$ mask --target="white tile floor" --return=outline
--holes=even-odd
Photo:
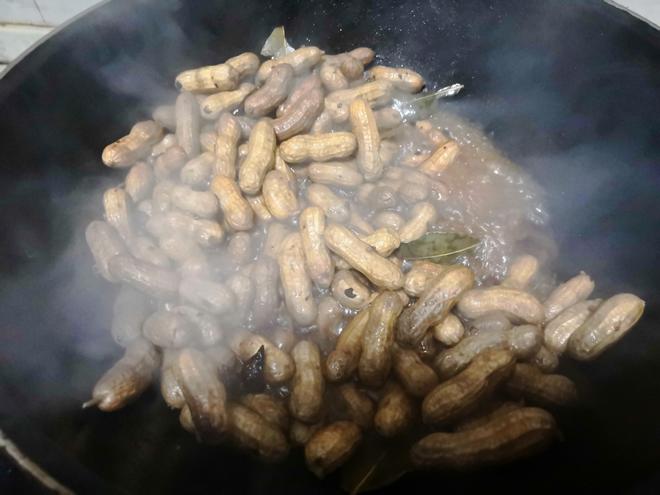
[[[0,0],[0,72],[13,60],[53,28],[69,19],[100,1],[98,0]],[[625,9],[638,16],[660,27],[660,0],[605,0],[611,3]]]

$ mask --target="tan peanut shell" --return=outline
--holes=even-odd
[[[243,265],[251,261],[253,254],[253,249],[252,245],[253,241],[253,237],[247,232],[236,232],[229,241],[227,245],[227,252],[233,262],[239,265]]]
[[[440,377],[447,377],[452,376],[467,366],[479,354],[493,348],[507,348],[519,359],[529,359],[539,350],[542,344],[542,334],[539,327],[532,325],[522,325],[503,331],[494,330],[481,332],[464,338],[456,345],[439,353],[434,361],[434,367]]]
[[[582,272],[581,273],[562,284],[552,291],[544,303],[545,317],[546,321],[551,320],[565,309],[579,302],[586,300],[592,293],[595,285],[592,279],[586,273]]]
[[[538,351],[529,359],[529,363],[535,366],[543,372],[546,373],[550,373],[557,369],[559,365],[559,355],[542,344]]]
[[[319,75],[323,84],[327,91],[335,91],[345,89],[349,86],[349,82],[345,75],[341,70],[340,65],[331,61],[327,60],[320,65]]]
[[[355,208],[351,208],[351,214],[350,212],[349,222],[350,226],[357,230],[362,235],[366,235],[373,234],[374,230],[370,223],[361,215],[357,212]]]
[[[145,162],[138,162],[131,168],[126,176],[125,183],[125,190],[131,198],[133,203],[137,203],[149,197],[155,180],[153,167]]]
[[[526,402],[545,407],[567,406],[577,401],[577,392],[576,385],[567,377],[555,374],[546,374],[533,365],[518,362],[515,367],[514,372],[506,382],[505,387],[506,392],[516,398],[524,398]]]
[[[273,216],[266,205],[263,195],[259,195],[253,196],[248,196],[246,199],[252,209],[255,217],[259,220],[263,222],[268,222],[272,220]]]
[[[490,332],[494,331],[499,332],[503,332],[512,328],[511,322],[505,313],[501,311],[493,311],[495,312],[490,312],[471,321],[470,322],[468,330],[468,335],[474,335],[483,332]]]
[[[212,361],[201,351],[194,349],[184,349],[179,353],[175,370],[177,380],[183,392],[186,402],[191,412],[196,434],[200,440],[214,443],[219,440],[220,436],[227,428],[228,418],[226,403],[226,394],[224,386],[218,377],[216,368]]]
[[[162,268],[167,268],[171,267],[171,261],[165,252],[153,242],[151,238],[147,236],[137,236],[132,241],[130,247],[130,252],[136,259],[147,262]]]
[[[280,144],[279,151],[281,156],[286,162],[293,163],[299,163],[310,160],[315,161],[326,161],[339,159],[348,157],[352,155],[357,147],[356,138],[351,132],[335,132],[324,134],[305,134],[296,136],[286,140]]]
[[[474,275],[470,269],[460,265],[453,265],[445,269],[430,285],[415,304],[404,311],[398,323],[397,330],[397,341],[405,345],[411,346],[417,344],[429,328],[444,319],[464,292],[469,290],[474,284]]]
[[[244,101],[255,89],[254,84],[245,82],[241,84],[238,88],[230,91],[224,91],[207,96],[200,104],[202,116],[207,119],[214,120],[223,112],[233,112],[239,108]]]
[[[398,213],[386,211],[381,211],[374,216],[372,221],[373,221],[375,228],[389,228],[398,233],[400,229],[404,223],[404,219]]]
[[[432,203],[428,202],[423,202],[415,204],[411,211],[410,219],[403,225],[399,231],[399,236],[402,243],[408,243],[418,239],[428,232],[429,224],[433,222],[437,216],[436,210]]]
[[[403,286],[403,275],[399,267],[387,259],[377,254],[369,245],[362,241],[347,228],[336,224],[331,224],[326,227],[324,236],[328,248],[345,260],[355,269],[364,275],[375,285],[384,289],[395,290]]]
[[[567,350],[573,358],[581,360],[590,360],[596,357],[624,336],[635,324],[643,314],[645,302],[634,294],[622,293],[614,296],[603,302],[595,311],[571,336],[568,342]]]
[[[233,66],[226,64],[220,64],[216,65],[200,67],[195,69],[186,70],[177,75],[175,81],[175,85],[178,90],[199,93],[214,93],[220,91],[226,91],[234,89],[237,85],[240,77],[239,73]]]
[[[250,205],[243,196],[237,182],[233,179],[219,175],[214,178],[211,184],[211,190],[217,198],[225,219],[230,226],[236,230],[248,230],[252,229],[254,222],[254,214]]]
[[[186,318],[193,326],[195,341],[203,347],[213,347],[218,345],[223,338],[224,332],[219,320],[216,316],[200,310],[192,306],[181,305],[172,309],[173,312]]]
[[[273,128],[278,140],[282,141],[309,130],[323,109],[323,90],[319,87],[313,87],[294,102],[289,105],[287,109],[278,117],[272,121]]]
[[[375,298],[370,307],[369,312],[370,316],[362,335],[362,350],[359,361],[358,370],[360,381],[369,387],[379,387],[384,383],[391,369],[395,327],[396,321],[403,308],[403,304],[396,292],[385,291]]]
[[[341,419],[347,419],[353,422],[365,431],[372,426],[375,409],[374,404],[368,394],[358,388],[353,382],[341,384],[337,388],[337,402],[332,405],[338,408]]]
[[[188,319],[181,315],[176,313],[164,310],[158,310],[147,318],[144,323],[142,330],[145,338],[155,345],[162,348],[181,348],[192,343],[195,335],[195,330],[193,325]]]
[[[271,70],[269,76],[261,87],[247,98],[244,105],[245,114],[251,117],[262,117],[269,114],[276,109],[278,105],[286,99],[292,84],[294,75],[294,70],[289,64],[279,64]]]
[[[108,265],[111,259],[115,256],[126,252],[126,247],[114,228],[106,222],[95,220],[88,225],[85,232],[86,241],[95,261],[95,268],[103,278],[111,282],[116,280],[111,274]]]
[[[289,407],[292,416],[303,422],[312,423],[320,419],[325,389],[325,381],[321,368],[321,355],[317,345],[308,340],[300,340],[291,351],[291,356],[295,364],[295,372],[292,380]]]
[[[325,365],[325,375],[328,380],[334,382],[344,381],[350,377],[357,368],[362,350],[362,340],[365,329],[369,320],[370,311],[368,307],[361,311],[350,320],[339,336],[336,343],[335,348],[328,356]]]
[[[411,451],[411,458],[414,465],[421,468],[428,468],[462,470],[473,470],[482,467],[506,463],[538,453],[559,437],[559,433],[553,417],[542,409],[525,407],[512,410],[496,417],[487,423],[474,428],[454,433],[434,433],[425,437],[414,445]]]
[[[198,278],[189,277],[182,279],[179,288],[179,295],[185,300],[203,310],[213,314],[222,314],[232,310],[236,302],[234,294],[223,284],[219,282],[215,282]]]
[[[524,290],[529,284],[538,271],[539,267],[539,262],[537,258],[531,255],[524,255],[515,259],[510,266],[506,277],[502,282],[501,286]]]
[[[230,58],[225,61],[225,64],[231,66],[238,74],[239,79],[248,76],[254,75],[259,67],[260,64],[259,57],[255,54],[251,52],[245,52]]]
[[[360,428],[354,423],[347,421],[337,421],[321,428],[311,437],[305,447],[305,459],[308,469],[314,473],[317,477],[322,478],[335,470],[350,458],[362,439]]]
[[[380,136],[374,115],[368,103],[362,98],[356,98],[350,103],[349,112],[349,118],[352,130],[357,140],[357,164],[366,181],[374,181],[382,176],[383,166],[380,156]]]
[[[289,439],[292,445],[296,446],[303,447],[307,444],[309,440],[320,428],[324,426],[324,422],[323,421],[313,424],[308,424],[297,420],[293,420],[289,430]]]
[[[124,255],[118,255],[111,258],[108,262],[108,269],[110,276],[114,279],[130,285],[148,295],[161,299],[170,299],[178,294],[179,278],[175,272],[161,268],[146,262],[138,260],[130,256]]]
[[[500,384],[512,375],[515,365],[515,357],[510,351],[499,349],[489,349],[476,356],[469,366],[457,375],[438,385],[426,396],[422,404],[422,415],[424,423],[429,424],[448,423],[454,421],[474,409],[491,395]]]
[[[181,182],[186,185],[196,188],[207,188],[209,180],[214,171],[215,157],[213,153],[209,152],[204,152],[190,160],[181,168],[179,176]]]
[[[278,262],[280,269],[280,277],[287,308],[291,316],[296,323],[303,326],[310,325],[317,319],[317,305],[312,293],[312,283],[305,267],[305,259],[302,239],[300,233],[292,233],[283,239],[278,255]]]
[[[240,403],[246,407],[257,413],[270,423],[284,432],[288,430],[289,426],[289,415],[285,406],[281,401],[266,393],[244,394],[240,399]]]
[[[160,181],[170,178],[180,171],[180,170],[188,160],[188,156],[182,147],[178,145],[174,145],[166,150],[161,154],[156,157],[153,168],[156,179]]]
[[[105,147],[102,154],[102,160],[105,165],[112,168],[123,168],[131,166],[140,159],[148,155],[153,145],[160,141],[163,135],[163,129],[159,123],[149,120],[136,123],[131,129],[128,135],[121,138],[117,141]]]
[[[376,230],[372,233],[366,236],[362,237],[362,240],[375,249],[378,254],[384,257],[390,256],[400,245],[400,240],[398,234],[390,228],[381,228]]]
[[[286,382],[293,376],[295,369],[295,364],[289,355],[285,352],[276,347],[273,343],[259,335],[245,332],[235,336],[230,345],[235,354],[244,362],[256,354],[263,345],[265,353],[264,376],[267,383],[275,385]]]
[[[296,74],[303,74],[320,62],[323,51],[316,47],[312,46],[306,46],[298,49],[281,57],[264,62],[259,68],[256,75],[256,82],[261,83],[267,79],[274,68],[280,64],[287,64],[292,67]]]
[[[296,191],[293,186],[296,182],[291,182],[285,174],[278,170],[272,170],[267,173],[262,186],[262,194],[265,205],[272,216],[278,220],[285,220],[299,213],[300,207]]]
[[[179,350],[169,349],[165,349],[163,353],[160,380],[160,386],[161,394],[167,405],[173,409],[182,409],[186,404],[183,392],[177,380],[175,368],[177,364],[178,354]]]
[[[160,105],[155,107],[152,113],[152,119],[163,127],[169,130],[175,130],[175,118],[174,105]],[[161,142],[161,144],[165,144],[166,146],[171,145],[171,143]],[[169,134],[164,137],[173,136]]]
[[[414,397],[425,397],[438,383],[438,378],[434,370],[422,361],[422,360],[414,350],[404,349],[395,344],[393,352],[393,370],[398,380],[408,393]]]
[[[171,192],[171,201],[174,206],[184,211],[199,217],[210,219],[216,217],[219,211],[218,200],[212,192],[208,191],[197,191],[186,185],[175,185]]]
[[[265,461],[276,462],[282,460],[288,455],[289,449],[287,440],[283,432],[277,427],[249,408],[239,404],[228,404],[227,410],[228,414],[228,431],[231,438],[238,446],[255,454]]]
[[[458,311],[465,317],[469,319],[475,319],[488,313],[501,310],[512,322],[524,322],[534,324],[542,323],[544,316],[543,306],[535,296],[524,291],[496,286],[474,289],[463,294],[457,305]]]
[[[371,302],[372,294],[368,286],[356,276],[355,272],[348,270],[338,270],[332,280],[331,290],[334,297],[341,304],[345,307],[350,309],[357,310],[361,309]]]
[[[371,63],[375,57],[375,52],[371,48],[365,47],[358,47],[348,52],[348,56],[349,55],[359,61],[364,65]]]
[[[402,116],[400,112],[396,109],[392,107],[387,107],[374,111],[374,115],[377,127],[381,131],[392,129],[397,127],[402,124]]]
[[[234,315],[234,319],[243,322],[246,318],[249,311],[253,304],[256,291],[253,281],[246,274],[238,273],[228,279],[226,283],[228,288],[233,292],[236,298],[236,310]]]
[[[237,161],[237,153],[238,143],[241,136],[240,126],[238,120],[230,114],[222,114],[219,119],[216,125],[217,133],[213,151],[215,158],[213,172],[215,176],[221,175],[232,179],[236,179]]]
[[[382,436],[389,438],[397,436],[403,433],[411,427],[415,418],[415,405],[402,386],[395,382],[391,382],[387,384],[378,404],[374,419],[375,430]]]
[[[318,307],[317,326],[319,335],[323,346],[330,345],[334,346],[339,335],[342,330],[342,325],[344,321],[344,310],[337,300],[331,294],[323,297],[319,300]]]
[[[399,187],[397,192],[400,199],[406,204],[413,205],[427,200],[430,194],[430,186],[427,184],[418,184],[408,181]]]
[[[439,342],[447,346],[453,346],[460,342],[465,333],[465,328],[459,318],[450,313],[441,321],[434,325],[433,330],[434,338]]]
[[[325,215],[322,209],[316,206],[310,206],[301,212],[298,220],[307,270],[308,273],[313,282],[320,288],[328,288],[332,282],[334,271],[334,265],[324,241],[323,234],[325,230]]]
[[[275,156],[275,149],[276,143],[273,128],[268,120],[261,120],[255,124],[248,142],[248,152],[246,158],[240,166],[238,175],[239,179],[238,182],[242,191],[247,194],[257,194],[260,190],[267,172],[274,166]]]
[[[177,97],[175,105],[176,125],[176,136],[178,145],[184,150],[189,159],[200,153],[200,145],[201,117],[198,103],[194,95],[187,92],[183,92]]]
[[[158,238],[170,236],[176,234],[187,236],[191,236],[201,247],[213,247],[218,245],[224,240],[224,231],[220,224],[212,220],[204,219],[197,219],[188,214],[178,211],[170,211],[162,214],[154,214],[148,221],[146,226],[149,233]]]
[[[380,80],[366,83],[356,87],[332,92],[325,99],[325,108],[335,122],[345,122],[349,117],[349,107],[355,99],[362,98],[371,106],[383,105],[389,102],[392,96],[392,87],[390,83],[386,81]]]
[[[108,412],[117,410],[134,400],[150,385],[154,375],[160,364],[160,355],[152,344],[143,339],[137,339],[127,347],[123,357],[109,370],[100,378],[94,387],[92,394],[92,400],[84,406],[95,404],[100,410]]]
[[[455,432],[465,431],[480,427],[489,423],[497,418],[507,414],[514,410],[520,409],[524,404],[512,401],[506,401],[492,400],[478,408],[475,412],[464,419],[459,421],[454,428]]]
[[[384,80],[390,82],[392,86],[401,91],[409,93],[417,93],[424,87],[425,83],[423,77],[415,71],[409,69],[383,66],[374,66],[369,71],[370,75],[377,80]]]
[[[116,343],[123,347],[142,336],[142,326],[145,320],[150,315],[150,307],[148,298],[141,293],[130,287],[123,286],[119,291],[113,305],[113,314],[111,328],[111,333]]]
[[[310,91],[314,89],[321,89],[322,82],[321,81],[318,74],[312,73],[301,80],[296,84],[291,92],[288,96],[285,102],[279,105],[276,111],[276,116],[280,117],[284,114],[303,97]]]
[[[255,288],[255,293],[254,302],[252,308],[253,323],[257,329],[263,328],[267,324],[273,319],[273,314],[279,305],[280,301],[279,290],[279,269],[277,263],[272,259],[267,257],[263,257],[256,261],[252,268],[251,275]]]
[[[422,162],[419,167],[420,171],[432,177],[440,176],[448,167],[454,163],[460,151],[459,145],[455,141],[451,140],[439,146],[431,155],[431,156]]]
[[[310,204],[320,207],[324,212],[328,220],[341,223],[349,220],[350,214],[350,208],[347,200],[336,195],[331,189],[324,185],[320,184],[310,184],[306,192],[307,199]]]
[[[598,306],[602,301],[598,299],[579,302],[567,308],[547,323],[544,328],[544,344],[551,350],[559,354],[563,354],[566,349],[570,337],[586,320]]]
[[[341,161],[331,162],[321,163],[311,163],[308,168],[309,177],[311,181],[321,184],[349,188],[353,188],[359,186],[363,181],[363,176],[355,168],[352,162]]]
[[[108,224],[115,228],[124,241],[130,241],[134,234],[134,227],[132,217],[129,209],[131,205],[129,197],[125,190],[118,187],[106,189],[103,195],[104,216]]]

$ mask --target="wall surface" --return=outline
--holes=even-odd
[[[98,2],[98,0],[0,0],[0,73],[12,61],[33,44],[55,27],[77,15]],[[617,0],[609,2],[629,11],[634,14],[647,20],[660,27],[660,0]]]

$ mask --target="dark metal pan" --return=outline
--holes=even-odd
[[[274,25],[284,24],[294,44],[313,43],[335,52],[361,45],[373,46],[385,61],[421,68],[428,81],[465,83],[466,90],[451,108],[484,127],[502,150],[533,173],[546,188],[562,253],[558,268],[563,276],[584,269],[595,277],[603,294],[632,289],[647,301],[647,315],[629,337],[594,363],[574,365],[566,371],[578,381],[584,399],[576,410],[559,417],[566,439],[546,453],[524,462],[471,475],[410,474],[384,491],[536,491],[658,492],[660,484],[660,367],[658,229],[660,217],[660,32],[599,0],[367,1],[141,1],[117,0],[100,6],[54,34],[20,61],[0,81],[0,417],[0,429],[32,460],[68,488],[81,493],[258,493],[339,493],[336,477],[319,482],[294,457],[284,465],[266,466],[232,450],[200,446],[179,428],[176,417],[152,391],[122,412],[108,414],[79,408],[100,374],[119,352],[108,334],[110,287],[92,274],[92,261],[84,246],[81,225],[100,214],[100,188],[118,177],[99,163],[100,150],[156,104],[173,96],[172,77],[183,68],[217,61],[243,50],[257,50]],[[37,489],[30,481],[15,481],[10,461],[4,459],[6,492]]]

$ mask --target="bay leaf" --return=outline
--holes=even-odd
[[[400,100],[394,99],[394,106],[405,120],[425,118],[432,113],[433,106],[436,101],[442,98],[451,97],[457,95],[465,86],[457,83],[439,89],[432,93],[428,93],[411,100]]]
[[[382,488],[396,481],[405,474],[413,470],[409,455],[410,449],[414,442],[416,437],[410,434],[397,439],[385,439],[374,434],[365,439],[357,451],[345,465],[340,469],[340,487],[350,495],[354,495]]]
[[[398,251],[399,256],[407,260],[427,260],[438,263],[445,262],[454,257],[472,250],[481,242],[477,239],[464,234],[444,232],[446,233],[432,233],[426,234],[419,239],[408,243],[402,243]]]
[[[260,53],[263,56],[275,58],[278,58],[294,51],[294,49],[288,42],[285,35],[285,31],[283,26],[279,26],[273,29],[273,30],[265,42]]]

